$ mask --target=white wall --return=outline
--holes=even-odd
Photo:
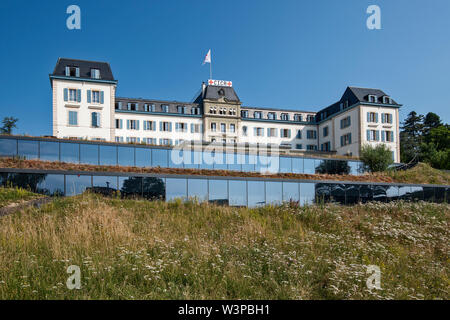
[[[114,115],[114,107],[115,85],[111,84],[53,79],[52,81],[53,87],[53,135],[59,138],[63,138],[74,137],[86,139],[104,139],[108,141],[114,140],[114,134],[111,130],[111,126]],[[98,90],[104,92],[104,104],[91,103],[87,103],[87,90]],[[64,101],[64,88],[81,90],[81,102]],[[100,128],[93,128],[91,125],[91,112],[100,112]],[[69,126],[69,111],[78,111],[78,126]]]

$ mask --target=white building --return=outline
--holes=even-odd
[[[59,138],[68,138],[143,143],[163,145],[176,145],[183,141],[222,142],[229,144],[253,143],[281,145],[294,150],[313,152],[333,152],[339,155],[346,155],[358,157],[360,148],[364,144],[387,144],[392,151],[395,163],[400,161],[399,130],[399,104],[381,90],[364,88],[348,87],[339,101],[317,112],[250,107],[242,105],[230,81],[209,80],[207,84],[203,83],[200,94],[193,102],[163,101],[159,100],[116,97],[117,80],[113,77],[109,63],[60,58],[50,78],[53,92],[53,135]]]

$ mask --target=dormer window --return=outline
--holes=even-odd
[[[223,97],[224,95],[225,97],[225,93],[224,89],[220,89],[218,92],[218,95]]]
[[[286,113],[282,113],[281,116],[281,120],[288,121],[289,119],[289,114]]]
[[[162,112],[168,113],[169,111],[169,105],[163,104],[162,103],[161,108]]]
[[[261,119],[262,117],[262,112],[260,111],[255,111],[254,114],[254,118],[257,119]]]
[[[91,78],[96,79],[100,79],[100,70],[98,69],[91,69]]]
[[[184,106],[177,106],[177,109],[178,113],[183,114],[187,113],[186,112],[186,107]]]
[[[241,110],[241,117],[244,118],[248,118],[248,110]]]
[[[301,114],[295,114],[294,117],[294,121],[299,122],[303,121],[302,116]]]
[[[392,104],[392,101],[390,97],[388,96],[383,96],[383,104]]]
[[[80,77],[80,71],[79,67],[75,67],[67,66],[65,68],[65,75],[71,77]]]
[[[377,97],[374,95],[368,95],[368,101],[372,103],[376,103],[377,101]]]
[[[276,113],[274,112],[270,112],[267,114],[267,118],[270,120],[275,120],[276,118]]]

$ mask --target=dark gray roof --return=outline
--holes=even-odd
[[[128,103],[136,104],[136,111],[144,111],[144,104],[155,105],[155,112],[163,112],[162,106],[166,104],[169,108],[169,113],[178,113],[178,106],[182,106],[186,107],[186,114],[192,114],[191,109],[197,107],[201,106],[195,103],[175,101],[170,101],[149,99],[135,98],[116,97],[116,104],[121,101],[122,105],[122,110],[127,110]]]
[[[65,76],[65,70],[66,66],[75,67],[80,67],[80,78],[86,78],[91,79],[91,69],[100,69],[100,79],[103,80],[115,81],[109,63],[103,62],[83,60],[64,58],[58,58],[56,65],[52,74],[54,76]]]
[[[382,101],[381,97],[385,96],[388,96],[385,92],[379,89],[364,88],[356,87],[348,87],[348,89],[352,92],[359,102],[369,102],[368,97],[369,95],[373,95],[377,97],[377,102],[381,103]],[[399,105],[393,100],[392,99],[392,104],[395,105]]]
[[[218,100],[222,98],[229,102],[240,102],[240,101],[236,93],[233,88],[234,87],[217,86],[213,86],[207,85],[205,88],[204,92],[201,92],[199,96],[195,99],[194,103],[201,103],[203,99],[212,100]]]

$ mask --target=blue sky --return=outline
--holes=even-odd
[[[450,82],[450,1],[446,0],[370,0],[312,1],[255,0],[199,1],[195,0],[137,1],[36,1],[2,0],[0,4],[0,36],[2,48],[0,52],[0,117],[11,116],[19,118],[17,133],[36,135],[51,134],[51,90],[48,75],[53,69],[58,57],[108,61],[118,81],[118,96],[190,101],[200,88],[201,82],[209,78],[209,67],[201,65],[204,56],[210,47],[213,54],[213,78],[231,80],[244,105],[317,111],[338,100],[348,85],[380,88],[404,105],[401,111],[402,118],[413,109],[422,114],[431,111],[439,114],[446,122],[450,122],[449,102]],[[382,30],[368,30],[366,26],[366,8],[373,3],[381,7]],[[67,30],[66,25],[66,9],[71,3],[81,7],[81,30]]]

